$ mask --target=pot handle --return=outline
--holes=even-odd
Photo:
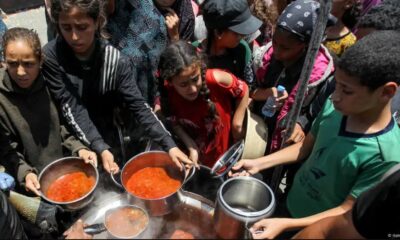
[[[186,184],[194,175],[196,171],[196,167],[194,165],[187,171],[186,171],[185,175],[185,179],[182,185]]]
[[[110,172],[110,176],[112,180],[116,185],[122,189],[123,189],[125,188],[121,185],[123,184],[121,184],[115,179],[114,175],[117,175],[112,173],[114,172]]]

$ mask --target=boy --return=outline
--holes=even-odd
[[[386,171],[400,161],[399,144],[400,130],[392,117],[390,110],[391,99],[396,92],[400,78],[400,33],[393,31],[378,31],[366,37],[347,50],[337,64],[336,79],[336,88],[330,100],[326,102],[324,108],[315,121],[311,131],[303,142],[292,145],[273,154],[254,160],[242,160],[232,169],[237,171],[241,168],[245,169],[232,175],[249,175],[277,165],[297,162],[307,159],[297,173],[292,187],[289,191],[286,203],[288,212],[291,218],[272,218],[259,221],[251,229],[256,230],[264,230],[259,233],[252,234],[254,238],[273,238],[285,230],[300,228],[307,226],[325,217],[340,215],[351,209],[356,199],[361,193],[375,185]]]

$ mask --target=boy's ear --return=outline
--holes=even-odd
[[[383,100],[388,101],[392,98],[393,98],[396,93],[398,87],[397,83],[393,82],[389,82],[384,85],[383,86],[381,98],[382,96]]]

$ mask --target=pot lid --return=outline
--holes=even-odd
[[[237,142],[228,149],[217,161],[213,166],[211,170],[211,174],[221,177],[228,173],[241,157],[244,149],[244,140],[242,140]]]

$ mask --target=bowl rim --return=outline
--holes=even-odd
[[[59,205],[66,205],[76,203],[84,199],[90,195],[96,188],[98,184],[99,178],[99,173],[96,167],[89,163],[88,163],[95,171],[95,175],[96,179],[95,183],[91,189],[91,190],[81,197],[72,201],[65,202],[61,202],[53,200],[48,198],[44,192],[43,193],[41,189],[38,191],[41,193],[41,197],[45,199],[46,201]],[[62,161],[79,160],[80,160],[85,164],[83,159],[79,157],[69,156],[71,157],[65,157],[57,159],[54,161],[48,164],[40,173],[38,177],[39,184],[41,181],[42,177],[46,171],[47,170],[53,165]]]

